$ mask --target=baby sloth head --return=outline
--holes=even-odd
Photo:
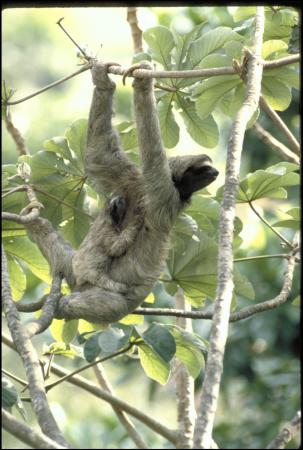
[[[179,192],[181,201],[189,201],[192,194],[197,191],[207,186],[217,178],[219,171],[212,166],[212,160],[206,155],[191,155],[187,156],[181,156],[169,158],[169,164],[172,176],[172,180],[176,188]]]

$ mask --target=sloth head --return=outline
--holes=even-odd
[[[188,156],[181,156],[169,158],[169,165],[172,176],[172,180],[180,195],[181,201],[189,201],[192,194],[197,191],[207,186],[217,178],[219,171],[212,166],[212,160],[206,155],[190,155]]]

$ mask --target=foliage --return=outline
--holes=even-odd
[[[121,352],[131,365],[140,365],[149,379],[163,385],[169,380],[174,359],[179,360],[198,384],[203,373],[208,343],[200,334],[199,324],[196,332],[188,333],[178,326],[130,314],[107,330],[83,321],[65,321],[54,320],[49,330],[52,341],[43,347],[43,354],[74,359],[76,363],[84,359],[89,363]],[[35,188],[37,198],[44,206],[41,215],[49,220],[76,249],[81,243],[103,199],[98,198],[84,172],[84,156],[87,119],[78,119],[67,128],[63,135],[44,140],[43,149],[30,156],[20,156],[15,164],[3,164],[3,188],[7,194],[3,200],[3,210],[17,214],[28,203],[24,191],[8,193],[23,182],[18,175],[18,166],[26,162],[31,168],[30,182]],[[148,51],[134,56],[134,62],[147,58],[167,70],[186,70],[233,66],[235,59],[240,65],[243,61],[243,50],[250,46],[255,7],[214,8],[213,16],[207,23],[204,19],[204,8],[187,8],[183,13],[193,20],[192,31],[185,33],[162,24],[148,29],[142,34]],[[164,143],[169,150],[179,144],[182,124],[194,142],[209,149],[216,148],[227,120],[234,119],[245,98],[245,84],[237,74],[195,78],[165,78],[157,80],[158,88],[156,92],[158,114]],[[170,252],[161,279],[162,298],[171,298],[180,286],[194,309],[209,305],[216,293],[219,207],[223,192],[223,186],[217,190],[216,196],[211,196],[206,190],[194,196],[192,203],[177,221],[172,232]],[[282,371],[294,373],[297,369],[294,364],[276,361],[280,354],[259,360],[253,345],[258,339],[267,339],[264,329],[283,329],[283,338],[272,337],[271,347],[276,348],[282,343],[294,342],[295,335],[287,336],[284,323],[293,324],[297,319],[284,308],[283,313],[273,313],[271,317],[262,318],[257,325],[245,321],[231,337],[230,353],[227,351],[226,376],[232,374],[238,387],[223,386],[222,404],[230,409],[229,400],[234,394],[237,408],[256,410],[261,414],[262,395],[276,385],[292,398],[288,408],[292,412],[294,391],[285,386],[294,379],[286,380],[280,375]],[[298,165],[286,162],[269,161],[241,177],[236,202],[243,205],[262,199],[266,202],[272,198],[283,209],[274,208],[271,212],[272,226],[281,229],[288,236],[300,227],[300,207],[293,200],[293,188],[299,184]],[[51,284],[47,263],[20,226],[4,220],[3,234],[13,298],[17,301],[32,295],[29,288],[34,276],[36,286],[41,282]],[[297,14],[293,9],[285,7],[276,9],[267,7],[262,57],[268,62],[298,51]],[[259,291],[266,283],[278,291],[279,282],[275,269],[268,262],[254,266],[254,270],[237,266],[234,273],[235,293],[232,305],[233,310],[250,303],[261,293],[262,298],[271,298],[272,290]],[[270,106],[277,111],[289,111],[294,100],[294,92],[299,88],[298,63],[264,71],[262,85],[262,95]],[[136,129],[132,121],[124,120],[116,126],[125,151],[135,162],[139,163]],[[5,378],[3,402],[7,409],[17,406],[22,411],[19,395],[12,384]],[[248,254],[241,236],[243,218],[236,217],[233,246],[236,257]],[[234,425],[225,417],[217,426],[219,436],[226,436]],[[252,387],[261,396],[242,405],[242,400]],[[265,233],[269,250],[280,249],[279,243]],[[247,126],[251,128],[255,121],[263,118],[258,109]],[[2,97],[9,99],[15,91],[10,87]],[[153,306],[159,306],[161,298],[154,290],[155,297]],[[273,423],[281,417],[276,411],[271,416]],[[242,419],[251,425],[251,416]],[[238,435],[234,437],[235,443],[243,438]],[[253,161],[254,152],[250,152],[248,157]],[[5,117],[8,111],[5,106],[2,110]],[[229,435],[226,441],[233,442],[233,437]],[[214,26],[213,21],[219,21],[220,26]],[[221,20],[224,9],[225,22]],[[298,303],[298,294],[293,304]],[[260,439],[260,447],[265,443]],[[127,371],[125,362],[123,372]]]

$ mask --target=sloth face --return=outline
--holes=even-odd
[[[172,181],[179,192],[181,201],[189,201],[192,194],[197,191],[207,186],[215,180],[220,172],[212,166],[212,160],[206,155],[195,155],[191,156],[187,156],[172,158],[170,159],[169,163],[172,174]]]

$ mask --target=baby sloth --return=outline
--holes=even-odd
[[[169,234],[176,219],[189,203],[193,193],[207,186],[216,179],[218,172],[212,165],[211,159],[206,155],[181,156],[167,159],[162,142],[154,95],[152,78],[136,78],[133,83],[134,91],[134,107],[141,161],[141,167],[137,168],[121,148],[117,133],[112,127],[112,107],[115,85],[107,73],[108,65],[96,60],[92,68],[92,76],[95,86],[90,112],[85,160],[87,174],[94,180],[96,190],[109,198],[80,247],[73,257],[73,269],[76,280],[76,286],[71,294],[61,299],[59,309],[65,319],[81,318],[93,322],[111,323],[119,320],[140,305],[151,291],[163,268],[169,245]],[[142,62],[139,67],[151,70],[150,62]]]

